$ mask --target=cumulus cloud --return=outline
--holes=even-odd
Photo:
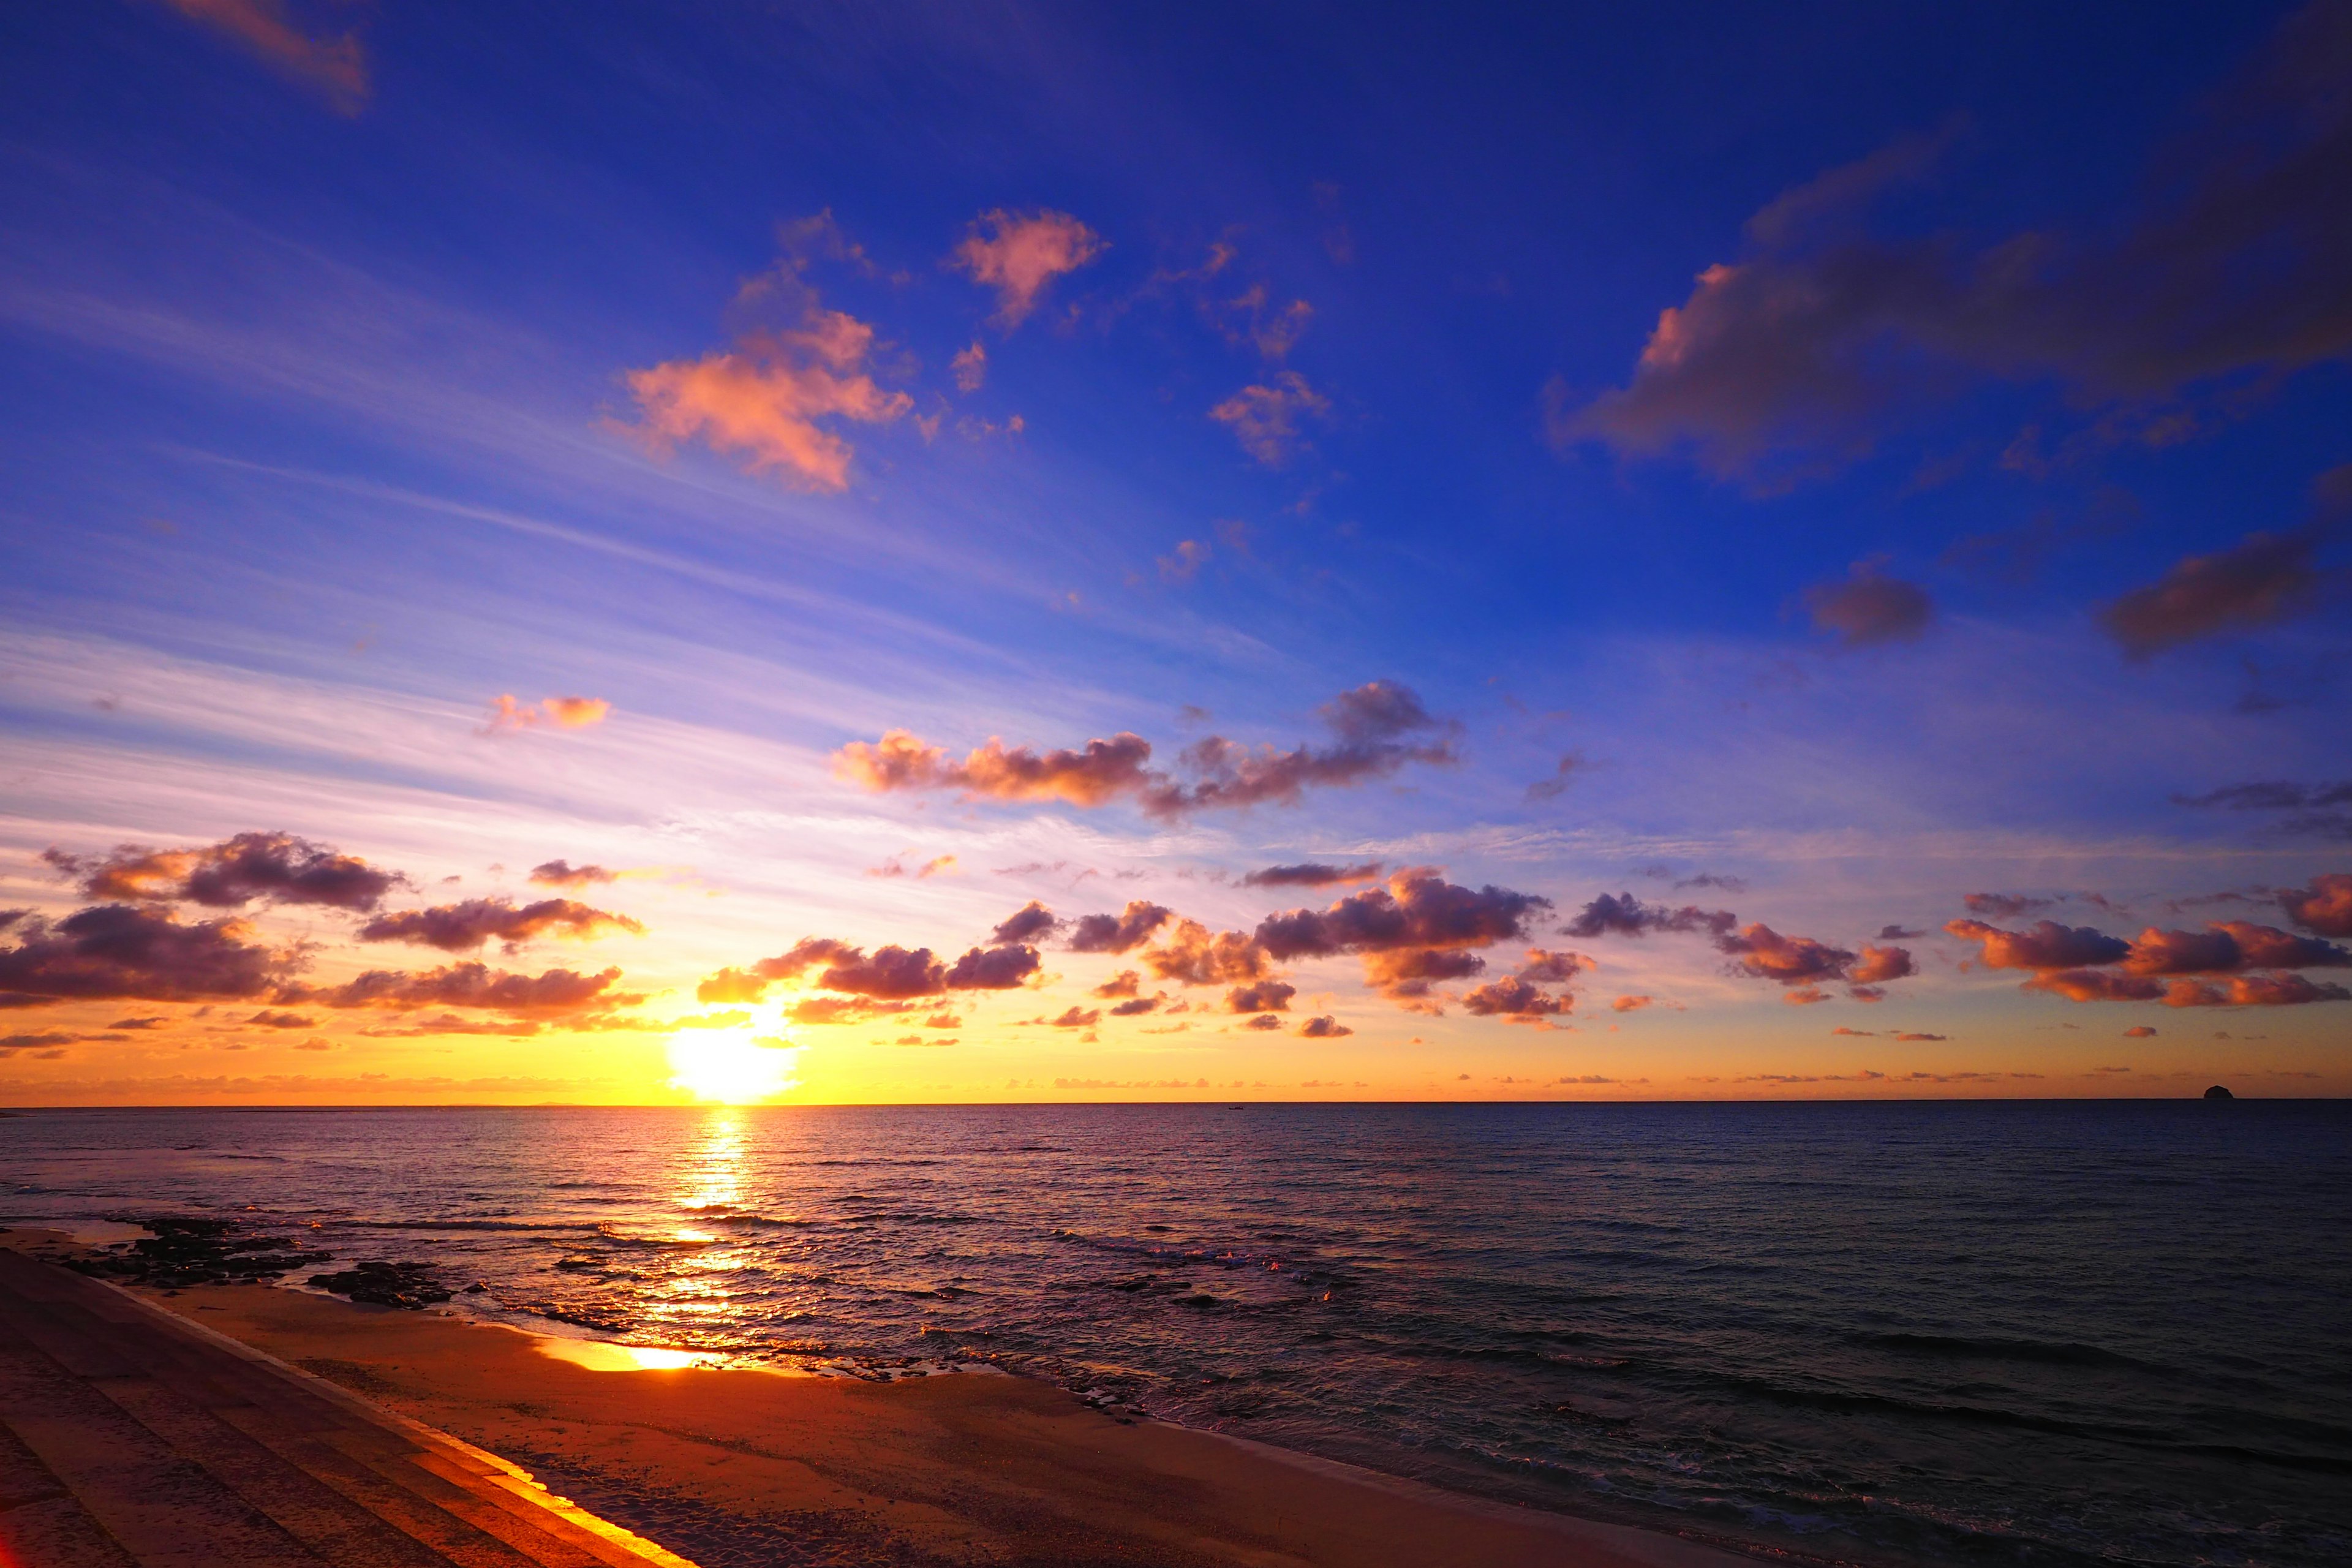
[[[2100,970],[2076,969],[2038,973],[2023,988],[2057,995],[2077,1002],[2158,1002],[2172,1007],[2297,1005],[2321,1002],[2352,1000],[2352,991],[2334,983],[2315,983],[2297,973],[2239,974],[2219,983],[2183,978],[2167,981],[2146,975]]]
[[[1926,591],[1915,584],[1885,575],[1883,558],[1855,563],[1846,578],[1812,586],[1805,591],[1804,602],[1815,629],[1835,635],[1844,647],[1854,647],[1919,637],[1933,618],[1933,604]]]
[[[1273,866],[1247,873],[1241,880],[1244,887],[1297,887],[1316,888],[1353,885],[1377,879],[1384,870],[1381,862],[1371,861],[1349,866],[1312,862]]]
[[[553,859],[531,868],[528,879],[537,885],[578,889],[589,885],[612,883],[617,879],[618,874],[594,863],[575,868],[564,859]]]
[[[1267,917],[1256,929],[1255,942],[1276,960],[1398,949],[1475,948],[1522,937],[1528,919],[1551,907],[1549,899],[1488,885],[1475,889],[1450,883],[1437,871],[1416,868],[1393,874],[1385,887],[1367,889],[1340,900],[1322,910],[1298,910]]]
[[[997,293],[999,304],[993,320],[1007,331],[1030,316],[1052,279],[1085,266],[1108,247],[1093,229],[1068,214],[1045,209],[1023,215],[998,208],[979,216],[951,257],[950,264]]]
[[[1485,983],[1462,994],[1462,1005],[1473,1015],[1525,1020],[1565,1015],[1572,1010],[1575,998],[1565,987],[1586,963],[1578,954],[1531,950],[1515,973]],[[1554,992],[1543,989],[1547,984],[1563,987]]]
[[[543,699],[536,707],[519,701],[511,693],[503,693],[492,699],[482,733],[490,734],[551,726],[560,729],[579,729],[599,724],[609,715],[612,705],[607,700],[579,696],[555,696]]]
[[[1036,949],[1023,944],[971,949],[945,972],[944,984],[948,989],[1004,990],[1020,987],[1041,970],[1041,956]]]
[[[1737,959],[1738,968],[1751,976],[1771,980],[1786,986],[1810,986],[1826,980],[1847,979],[1858,955],[1809,937],[1782,935],[1761,922],[1750,924],[1736,934],[1718,938],[1717,948]]]
[[[340,985],[320,988],[301,987],[294,994],[300,1000],[336,1008],[378,1008],[404,1010],[431,1006],[475,1008],[527,1016],[601,1012],[642,1002],[644,995],[613,991],[623,973],[615,966],[590,975],[567,969],[552,969],[536,975],[494,970],[478,962],[465,962],[422,973],[371,971]]]
[[[1007,746],[996,737],[960,759],[903,730],[890,730],[877,742],[851,742],[834,755],[834,771],[843,780],[873,792],[954,789],[971,799],[1056,800],[1088,808],[1130,798],[1151,817],[1171,820],[1197,811],[1297,803],[1307,788],[1349,785],[1391,774],[1410,762],[1452,763],[1451,728],[1430,716],[1414,692],[1392,681],[1376,680],[1337,697],[1319,711],[1337,739],[1328,746],[1303,744],[1290,750],[1247,745],[1211,734],[1180,754],[1190,780],[1150,767],[1153,746],[1132,731],[1090,741],[1083,748],[1045,750]]]
[[[246,832],[207,847],[163,850],[126,843],[105,857],[77,857],[51,847],[41,858],[58,870],[76,879],[85,897],[110,900],[184,900],[213,908],[239,908],[257,900],[320,906],[354,911],[372,910],[385,894],[406,879],[328,847],[283,832]]]
[[[522,943],[551,933],[587,940],[614,931],[643,935],[645,927],[635,920],[565,899],[548,899],[518,907],[506,898],[484,898],[424,909],[380,915],[358,928],[357,938],[365,942],[404,942],[455,952],[477,949],[492,940],[501,941],[510,952]]]
[[[314,37],[297,27],[289,17],[286,0],[164,0],[177,12],[229,36],[275,68],[322,90],[340,112],[355,115],[369,98],[370,85],[365,54],[355,33],[346,32],[337,37]]]
[[[1032,900],[992,929],[991,942],[997,945],[1030,943],[1056,931],[1062,923],[1038,900]]]
[[[1654,931],[1685,933],[1703,931],[1719,939],[1737,923],[1735,915],[1726,910],[1706,910],[1692,905],[1672,910],[1644,905],[1631,893],[1602,894],[1589,901],[1563,929],[1563,933],[1588,940],[1609,934],[1637,936]]]
[[[74,1000],[205,1001],[258,999],[271,995],[288,977],[299,955],[272,950],[255,942],[252,928],[241,919],[225,918],[184,924],[169,910],[115,902],[81,910],[54,923],[35,917],[17,923],[20,938],[14,947],[0,948],[0,1008],[27,1007]]]
[[[1302,419],[1325,419],[1330,412],[1330,401],[1294,371],[1276,372],[1266,383],[1247,385],[1209,409],[1209,416],[1231,429],[1244,451],[1270,468],[1284,467],[1303,445]]]
[[[2179,439],[2182,395],[2214,382],[2278,376],[2347,355],[2352,333],[2341,280],[2352,271],[2352,125],[2341,84],[2352,68],[2352,12],[2318,3],[2290,17],[2250,71],[2214,101],[2201,134],[2175,142],[2146,187],[2165,195],[2116,236],[2091,240],[2029,231],[1975,250],[1947,236],[1873,235],[1861,216],[1867,200],[1929,168],[1948,137],[1912,138],[1782,195],[1751,220],[1742,257],[1705,268],[1685,301],[1663,312],[1627,384],[1577,408],[1557,401],[1551,430],[1556,442],[1601,441],[1630,456],[1686,451],[1716,475],[1765,482],[1822,471],[1868,452],[1885,418],[1977,377],[2056,382],[2121,438]]]
[[[1309,1038],[1339,1038],[1349,1037],[1354,1033],[1353,1029],[1338,1022],[1334,1016],[1324,1015],[1307,1019],[1297,1031],[1299,1036]]]
[[[1266,977],[1270,968],[1268,953],[1255,940],[1236,932],[1213,932],[1197,921],[1183,918],[1168,929],[1158,944],[1140,951],[1139,960],[1159,978],[1189,986],[1250,983]]]
[[[799,277],[797,261],[785,266],[747,286],[739,303],[780,302],[788,324],[744,331],[729,349],[691,360],[675,360],[628,373],[625,380],[642,412],[639,433],[657,455],[698,438],[715,451],[735,456],[753,473],[771,475],[792,489],[834,493],[847,489],[853,447],[820,420],[884,425],[906,416],[914,405],[908,394],[882,388],[867,367],[877,338],[872,325],[824,307]]]
[[[2183,558],[2156,583],[2123,595],[2100,611],[2100,623],[2133,658],[2143,658],[2169,647],[2233,630],[2257,627],[2285,619],[2312,606],[2327,578],[2314,560],[2322,534],[2315,528],[2281,534],[2256,532],[2227,551]]]
[[[1139,974],[1136,970],[1123,970],[1092,989],[1091,994],[1105,999],[1136,998],[1139,994]]]
[[[1123,954],[1142,944],[1174,916],[1170,909],[1144,900],[1133,900],[1117,916],[1100,913],[1082,917],[1073,923],[1069,947],[1072,952]]]
[[[2130,952],[2130,943],[2089,927],[2068,927],[2044,919],[2025,931],[2009,931],[1972,919],[1948,921],[1944,929],[1952,935],[1981,945],[1983,965],[1993,969],[2062,970],[2119,962]]]
[[[2294,923],[2325,937],[2352,938],[2352,874],[2336,873],[2315,876],[2307,887],[2284,890],[2279,894],[2281,905]]]
[[[1363,952],[1362,963],[1366,981],[1388,1000],[1410,1006],[1434,997],[1436,984],[1475,977],[1486,970],[1486,960],[1476,952],[1457,949],[1402,948]],[[1437,1012],[1435,1006],[1416,1006],[1414,1010]]]
[[[2157,975],[2228,973],[2260,968],[2291,969],[2352,966],[2352,952],[2317,938],[2301,937],[2273,927],[2244,921],[2228,921],[2210,925],[2196,932],[2147,927],[2133,942],[2121,966],[2134,973]]]
[[[1847,977],[1857,985],[1879,985],[1894,980],[1915,975],[1917,972],[1912,954],[1906,949],[1899,947],[1882,947],[1864,943]]]
[[[1253,1014],[1287,1011],[1290,1000],[1296,994],[1296,988],[1283,981],[1270,979],[1234,988],[1228,993],[1225,1000],[1227,1011],[1237,1014]]]

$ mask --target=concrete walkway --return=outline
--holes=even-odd
[[[694,1568],[688,1561],[552,1496],[509,1463],[429,1428],[373,1408],[348,1393],[101,1282],[0,1247],[0,1564],[7,1568]]]

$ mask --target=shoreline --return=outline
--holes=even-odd
[[[405,1311],[257,1284],[127,1291],[204,1330],[331,1383],[373,1405],[518,1464],[584,1508],[698,1563],[1118,1563],[1385,1568],[1441,1563],[1514,1568],[1731,1568],[1788,1554],[1492,1500],[1232,1435],[1109,1414],[1055,1384],[1017,1375],[946,1372],[880,1382],[740,1366],[632,1366],[547,1349],[614,1342],[539,1333],[450,1311]],[[16,1231],[0,1243],[56,1260],[62,1234]]]

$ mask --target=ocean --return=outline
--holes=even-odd
[[[0,1121],[0,1213],[13,1223],[89,1223],[160,1214],[240,1215],[350,1261],[419,1260],[459,1286],[458,1309],[517,1324],[880,1378],[987,1363],[1207,1426],[1507,1500],[1756,1542],[1815,1560],[1864,1563],[2339,1565],[2352,1560],[2352,1103],[2246,1101],[1711,1105],[1411,1105],[32,1111]]]

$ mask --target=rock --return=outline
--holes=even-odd
[[[308,1284],[358,1302],[416,1310],[451,1299],[453,1292],[440,1283],[427,1266],[418,1263],[368,1260],[348,1270],[310,1276]]]
[[[2208,1100],[2229,1100],[2234,1099],[2234,1095],[2227,1087],[2214,1084],[2204,1091],[2202,1098]]]

